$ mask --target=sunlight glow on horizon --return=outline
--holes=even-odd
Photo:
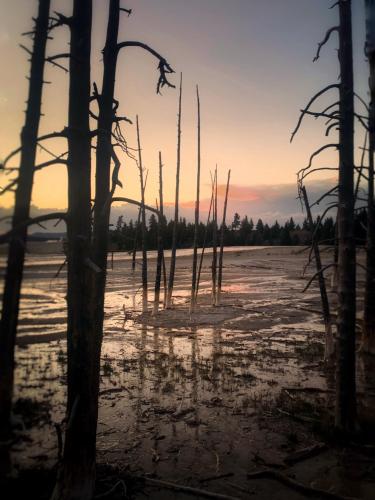
[[[337,80],[338,68],[336,50],[338,40],[331,41],[317,63],[311,63],[317,44],[336,19],[337,12],[329,10],[326,0],[288,0],[284,1],[236,0],[230,4],[223,0],[191,0],[188,5],[182,0],[127,0],[127,8],[133,8],[133,16],[122,18],[120,39],[139,39],[154,47],[165,56],[177,73],[171,77],[176,85],[180,70],[184,74],[182,133],[182,155],[180,192],[181,206],[194,207],[196,166],[196,115],[195,84],[200,86],[202,114],[202,200],[210,198],[210,171],[219,163],[219,184],[224,186],[227,170],[232,169],[231,200],[254,201],[259,198],[257,186],[295,183],[297,171],[307,164],[309,155],[326,141],[323,123],[307,118],[298,136],[290,146],[289,139],[300,109],[318,89]],[[155,90],[158,77],[155,60],[138,49],[130,49],[119,56],[116,96],[120,102],[119,114],[135,119],[137,113],[140,117],[142,147],[145,167],[150,171],[146,199],[153,206],[158,195],[158,150],[163,151],[164,175],[164,197],[166,205],[174,203],[176,158],[177,90],[164,88],[162,96],[156,95]],[[26,76],[29,68],[26,55],[17,44],[25,43],[20,34],[29,30],[37,2],[19,0],[10,4],[5,0],[0,0],[3,15],[0,21],[0,51],[4,68],[0,93],[0,159],[18,146],[27,90]],[[48,66],[46,79],[53,83],[45,87],[40,133],[62,130],[66,124],[68,75]],[[65,208],[67,203],[67,183],[65,167],[55,166],[46,171],[36,173],[32,203],[42,208]],[[363,53],[364,22],[362,5],[355,3],[353,11],[357,91],[367,98],[367,68]],[[101,85],[101,50],[104,44],[107,2],[94,0],[92,80]],[[122,155],[120,176],[125,188],[116,190],[116,195],[139,199],[140,193],[137,168],[134,162]],[[68,33],[64,28],[57,30],[47,52],[54,54],[67,47]],[[317,165],[337,165],[337,153],[328,150],[316,160]],[[135,126],[125,125],[123,129],[129,145],[135,147]],[[55,0],[51,8],[69,14],[69,2]],[[1,207],[13,206],[13,193],[0,197]],[[61,142],[48,146],[59,154],[67,147]],[[9,178],[2,175],[0,181],[2,187],[7,184]],[[39,154],[38,163],[46,158],[44,154]],[[324,179],[324,173],[315,178]]]

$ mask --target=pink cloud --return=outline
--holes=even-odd
[[[229,197],[231,200],[252,201],[256,201],[261,198],[260,194],[254,189],[248,186],[231,185],[229,189]],[[218,197],[225,197],[226,188],[226,184],[218,184]]]

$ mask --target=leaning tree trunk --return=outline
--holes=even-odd
[[[202,247],[201,255],[200,256],[197,275],[196,286],[196,293],[195,302],[197,302],[200,282],[201,275],[203,264],[204,256],[206,248],[208,234],[208,230],[211,217],[211,213],[213,208],[214,192],[214,185],[212,185],[212,190],[210,204],[206,223],[203,242]]]
[[[159,204],[158,225],[157,244],[158,248],[157,259],[156,271],[155,286],[155,290],[153,314],[157,314],[159,308],[160,298],[161,279],[164,257],[163,243],[164,229],[163,187],[163,177],[162,168],[163,170],[162,157],[161,152],[159,152]]]
[[[25,123],[21,133],[21,154],[15,199],[15,204],[12,222],[12,227],[15,228],[19,226],[29,218],[39,124],[41,115],[41,106],[46,47],[48,35],[50,0],[39,0],[39,8],[35,26],[33,51],[31,57],[31,63]],[[14,234],[9,242],[8,257],[4,287],[0,335],[0,440],[4,440],[9,434],[14,378],[14,355],[19,309],[21,285],[24,265],[27,234],[27,225]]]
[[[363,334],[362,351],[375,355],[375,215],[374,192],[374,162],[375,140],[375,0],[366,0],[366,29],[367,33],[366,46],[366,53],[369,59],[370,75],[369,79],[370,95],[369,124],[369,161],[368,180],[367,237],[366,260],[366,277],[365,294],[364,315]]]
[[[201,129],[200,110],[200,106],[199,89],[197,84],[196,90],[197,96],[197,178],[196,193],[195,216],[194,234],[193,251],[192,276],[191,302],[190,306],[190,310],[194,311],[196,303],[196,291],[197,271],[198,249],[199,216],[200,210],[200,182],[201,160]]]
[[[175,201],[175,208],[171,251],[170,270],[168,282],[168,288],[166,306],[167,308],[171,306],[174,282],[176,262],[177,238],[177,232],[179,213],[179,188],[180,176],[181,154],[181,125],[182,103],[182,73],[180,76],[179,107],[178,116],[178,127],[177,150],[176,184]]]
[[[99,374],[98,345],[95,320],[93,313],[94,297],[92,283],[92,274],[100,270],[92,263],[90,252],[91,220],[90,189],[91,159],[91,137],[89,123],[91,34],[92,18],[92,0],[74,0],[73,15],[71,20],[69,112],[68,137],[69,146],[68,167],[68,222],[67,226],[68,246],[68,290],[67,294],[68,312],[68,379],[67,422],[63,455],[52,500],[90,500],[93,496],[95,481],[96,429],[97,425],[97,391]]]
[[[136,118],[137,133],[138,153],[139,161],[138,159],[138,164],[140,179],[142,211],[141,214],[142,253],[142,291],[143,289],[142,298],[142,312],[146,314],[148,307],[148,280],[147,259],[146,236],[146,220],[145,197],[145,187],[141,148],[138,115]]]
[[[93,243],[92,256],[95,263],[102,271],[95,274],[95,320],[99,351],[95,354],[100,357],[100,348],[103,328],[104,310],[104,302],[108,249],[108,235],[111,205],[111,189],[110,185],[111,163],[113,151],[111,135],[114,118],[113,108],[117,60],[118,53],[117,48],[120,13],[120,0],[110,0],[109,13],[106,41],[103,53],[103,78],[101,94],[98,98],[99,113],[98,118],[98,129],[96,157],[95,202],[93,228]]]
[[[337,330],[338,334],[337,345],[336,386],[336,403],[335,424],[338,429],[345,432],[353,432],[356,424],[356,378],[355,355],[356,289],[356,258],[354,232],[354,106],[353,79],[352,31],[351,18],[351,1],[339,2],[340,22],[339,34],[340,44],[339,55],[341,75],[340,94],[340,150],[339,173],[338,252],[338,307]]]
[[[332,330],[332,320],[330,312],[330,308],[327,291],[325,278],[322,269],[322,265],[319,245],[318,241],[314,237],[312,244],[314,252],[316,268],[318,275],[318,280],[321,298],[323,317],[325,328],[325,350],[324,357],[326,361],[331,361],[334,354],[334,342]],[[301,189],[306,210],[307,217],[311,232],[314,233],[314,226],[313,219],[305,186],[303,185]]]
[[[217,306],[221,304],[222,282],[223,261],[224,247],[224,242],[226,222],[226,218],[228,197],[230,181],[231,170],[229,170],[228,173],[226,189],[223,212],[223,217],[221,229],[220,240],[219,264],[218,271],[218,280],[216,302]]]

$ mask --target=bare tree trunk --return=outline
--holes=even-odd
[[[133,250],[132,255],[132,268],[133,272],[135,270],[136,262],[136,257],[138,242],[138,237],[139,229],[141,222],[141,218],[142,210],[140,206],[138,213],[137,223],[135,229],[135,234]]]
[[[139,125],[138,114],[136,120],[137,132],[138,154],[138,164],[140,177],[141,195],[142,210],[141,214],[142,220],[141,224],[142,244],[142,291],[143,289],[142,298],[142,312],[146,314],[148,307],[148,293],[147,270],[147,259],[146,236],[146,219],[145,198],[145,188],[141,146],[140,138]]]
[[[201,161],[201,129],[200,106],[199,89],[197,84],[196,90],[197,98],[197,179],[196,194],[195,217],[194,237],[193,248],[192,278],[191,300],[190,307],[190,311],[193,312],[195,308],[196,302],[196,291],[197,269],[198,247],[199,216],[200,212],[200,183]]]
[[[322,270],[322,265],[318,241],[314,239],[312,242],[315,258],[316,269],[318,274],[318,279],[321,298],[322,305],[323,319],[324,320],[326,337],[325,338],[325,354],[324,356],[326,361],[331,361],[334,354],[334,342],[332,330],[332,321],[328,297],[325,280]],[[307,217],[311,232],[313,233],[314,226],[308,198],[305,186],[302,186],[301,190],[305,204]]]
[[[339,242],[338,271],[338,311],[337,328],[338,332],[336,376],[336,405],[335,424],[337,428],[345,432],[353,432],[356,425],[356,384],[355,347],[356,293],[356,258],[354,232],[354,131],[353,59],[352,46],[351,1],[339,2],[340,22],[339,34],[340,44],[339,54],[341,75],[340,96],[340,141],[339,192],[338,235]]]
[[[98,343],[95,320],[92,313],[94,296],[92,284],[93,280],[92,275],[97,268],[91,259],[90,245],[91,229],[91,191],[90,187],[91,167],[91,137],[89,125],[91,37],[92,15],[92,0],[74,0],[71,20],[69,113],[68,136],[69,145],[68,168],[68,259],[68,378],[67,423],[64,450],[55,488],[52,496],[53,500],[90,500],[93,496],[95,481],[96,433],[97,421],[97,391],[99,374]]]
[[[336,290],[337,286],[338,264],[338,214],[337,212],[336,219],[335,235],[334,246],[334,264],[333,270],[331,276],[331,288],[332,290]]]
[[[163,202],[163,177],[162,168],[163,168],[161,151],[159,153],[159,205],[158,228],[158,245],[157,264],[156,268],[155,289],[154,305],[153,314],[157,314],[159,308],[160,296],[160,290],[162,269],[164,253],[163,248],[164,223]]]
[[[364,315],[363,334],[362,351],[375,355],[375,215],[374,192],[374,163],[375,141],[375,26],[375,0],[366,0],[366,26],[367,30],[366,51],[369,60],[370,74],[369,80],[370,94],[369,129],[369,163],[368,178],[367,237],[366,260],[366,279],[365,292]]]
[[[226,222],[226,217],[228,197],[230,181],[231,170],[229,170],[228,173],[227,183],[224,204],[223,215],[223,219],[221,228],[220,243],[219,263],[218,280],[217,294],[216,301],[216,305],[220,305],[221,301],[222,283],[223,258],[224,250],[224,242]]]
[[[168,284],[167,302],[166,305],[167,308],[171,307],[172,298],[176,263],[177,237],[177,230],[179,218],[179,187],[180,177],[181,155],[181,127],[182,105],[182,72],[180,78],[179,102],[178,119],[178,126],[177,149],[176,183],[175,202],[175,209],[173,229],[172,242],[170,266],[170,270]]]
[[[71,91],[70,98],[69,127],[77,131],[77,135],[73,134],[70,144],[69,173],[69,210],[73,220],[82,218],[82,222],[72,223],[68,230],[69,243],[68,326],[68,405],[69,424],[67,428],[63,462],[54,494],[55,499],[92,498],[95,482],[96,434],[97,423],[101,346],[103,333],[104,305],[108,250],[108,232],[110,212],[110,176],[112,152],[111,137],[113,118],[113,102],[117,56],[116,48],[119,22],[119,0],[111,0],[106,41],[103,60],[104,66],[102,92],[98,99],[99,110],[96,164],[96,182],[92,252],[89,248],[91,218],[90,211],[90,146],[88,112],[90,85],[90,47],[91,3],[87,2],[84,6],[74,6],[74,20],[77,24],[72,29]],[[76,68],[78,63],[83,66],[82,73]],[[77,98],[83,99],[82,106],[77,105]],[[82,85],[74,80],[83,77]],[[82,31],[82,43],[79,38]],[[75,112],[77,106],[79,114]]]
[[[136,257],[138,245],[139,228],[141,227],[142,206],[140,203],[139,208],[137,222],[136,224],[135,231],[134,243],[132,255],[132,271],[134,271],[136,266]],[[144,194],[146,191],[147,181],[148,177],[148,173],[147,171],[146,176],[144,182]]]
[[[46,47],[48,32],[50,0],[39,0],[38,16],[35,23],[33,51],[31,57],[31,63],[27,105],[25,122],[21,134],[21,153],[15,200],[15,204],[12,222],[12,228],[16,228],[29,218],[32,188],[33,184],[38,132],[41,113],[41,106]],[[0,440],[5,440],[9,434],[14,380],[14,353],[19,311],[20,295],[24,264],[27,235],[27,225],[14,234],[9,243],[2,307],[0,341]]]
[[[217,169],[217,165],[215,169],[214,184],[214,189],[213,212],[213,245],[212,268],[212,305],[216,305],[217,287],[217,228],[217,184],[218,180]]]
[[[204,239],[202,247],[202,250],[199,263],[197,276],[196,287],[196,297],[195,301],[197,302],[201,273],[206,246],[207,242],[208,231],[208,227],[210,222],[211,214],[213,206],[214,194],[214,187],[212,187],[212,191],[210,205],[205,228]]]

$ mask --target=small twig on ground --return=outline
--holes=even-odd
[[[160,480],[142,476],[133,476],[133,478],[142,481],[147,484],[176,491],[183,492],[195,496],[200,496],[206,498],[211,498],[220,500],[239,500],[238,498],[209,491],[178,484],[167,481]]]
[[[279,472],[269,469],[268,469],[246,474],[248,479],[272,479],[277,481],[283,484],[288,487],[293,489],[307,496],[327,499],[342,500],[355,500],[354,497],[341,496],[341,495],[331,492],[302,484]]]

